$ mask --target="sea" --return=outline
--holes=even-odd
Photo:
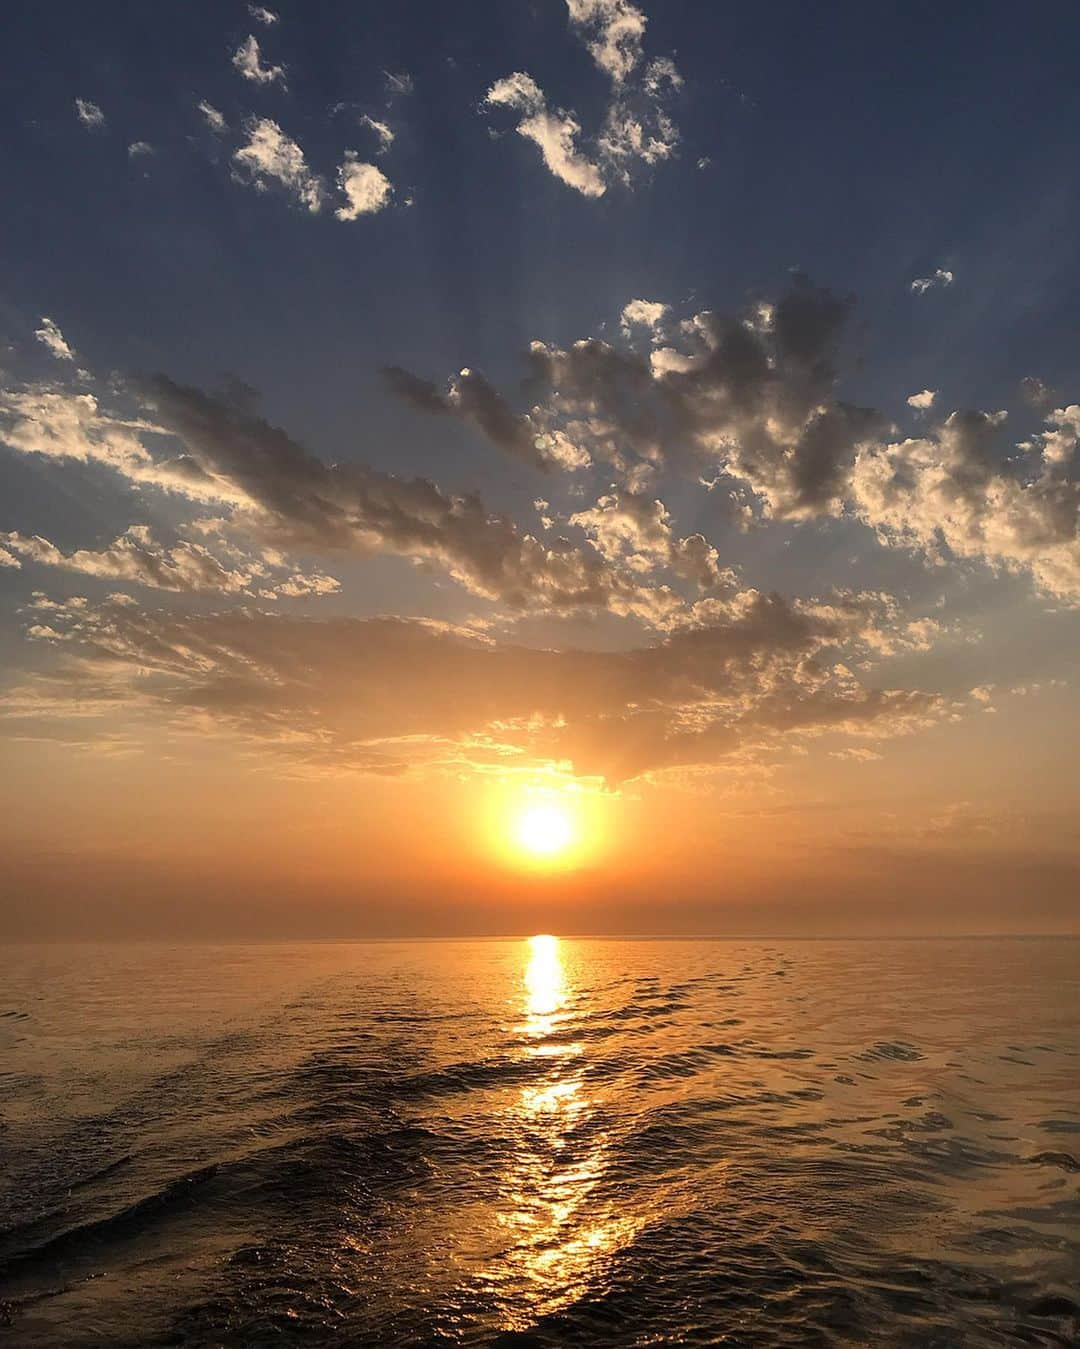
[[[502,940],[227,944],[13,945],[0,954],[0,1344],[18,1346],[529,1346],[1076,1345],[1080,1340],[1080,941],[1060,938],[881,941],[587,940],[540,936]]]

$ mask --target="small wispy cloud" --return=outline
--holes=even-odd
[[[556,178],[588,197],[600,197],[607,189],[599,166],[578,148],[577,140],[582,128],[572,113],[549,107],[542,90],[530,76],[522,71],[516,73],[495,83],[488,91],[484,102],[489,106],[505,106],[522,114],[517,127],[518,134],[534,143],[539,149],[545,165]]]
[[[128,157],[132,159],[148,156],[154,154],[154,147],[146,141],[139,140],[129,144],[127,150]]]
[[[413,78],[408,72],[394,72],[386,71],[383,76],[389,97],[410,95],[414,92],[415,86]]]
[[[918,411],[927,411],[932,407],[937,395],[937,391],[925,389],[923,391],[910,395],[906,400],[908,405]]]
[[[382,153],[389,149],[395,138],[395,134],[392,128],[386,123],[375,119],[365,114],[361,119],[361,124],[373,131],[379,140],[379,152]]]
[[[915,294],[923,294],[931,288],[951,286],[955,279],[954,273],[949,270],[939,268],[930,276],[913,279],[909,286]]]
[[[227,121],[221,112],[207,101],[203,100],[197,104],[197,108],[209,128],[216,134],[223,134],[227,129]]]
[[[603,120],[596,134],[585,138],[577,112],[552,105],[530,74],[519,70],[490,86],[483,107],[506,107],[520,114],[517,133],[536,144],[549,171],[562,182],[591,198],[601,197],[613,181],[628,186],[638,165],[652,166],[674,155],[681,136],[665,107],[666,100],[683,86],[683,78],[670,57],[660,57],[644,62],[643,39],[647,20],[644,12],[627,0],[567,0],[571,29],[586,46],[598,70],[610,80],[611,93]]]
[[[244,78],[261,85],[280,83],[282,88],[286,88],[285,71],[282,66],[268,65],[263,63],[259,42],[254,35],[249,35],[236,50],[232,57],[232,64]]]
[[[266,118],[251,118],[245,125],[248,141],[234,153],[233,160],[242,181],[247,181],[259,191],[266,190],[270,181],[277,181],[301,204],[314,214],[323,206],[325,194],[324,184],[321,178],[310,170],[300,146],[287,135],[274,120]]]
[[[51,353],[57,360],[74,361],[75,354],[59,327],[51,317],[42,316],[40,321],[41,325],[35,332],[35,336]]]
[[[279,22],[279,16],[275,13],[264,7],[253,3],[249,3],[248,8],[248,13],[255,21],[267,26],[271,26]]]
[[[74,101],[76,115],[81,124],[89,130],[102,129],[106,123],[106,116],[100,107],[93,102],[76,97]]]

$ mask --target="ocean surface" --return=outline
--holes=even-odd
[[[37,1346],[268,1345],[1076,1345],[1080,1331],[1080,942],[1065,940],[838,942],[532,940],[511,941],[7,947],[0,959],[0,1343]]]

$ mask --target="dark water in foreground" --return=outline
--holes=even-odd
[[[1080,1312],[1080,1008],[1076,990],[1080,942],[770,943],[543,941],[529,942],[8,948],[0,997],[0,1340],[17,1345],[425,1344],[1074,1345]]]

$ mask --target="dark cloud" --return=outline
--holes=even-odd
[[[421,412],[453,417],[476,427],[494,445],[504,452],[547,472],[558,461],[548,448],[545,437],[527,413],[517,413],[480,372],[467,369],[451,382],[447,392],[443,393],[430,381],[422,379],[399,367],[387,367],[382,371],[387,384],[394,394]]]
[[[133,692],[126,710],[204,734],[228,732],[315,769],[344,767],[398,772],[416,764],[482,772],[487,764],[566,764],[576,773],[617,781],[680,766],[709,766],[774,754],[785,742],[830,733],[885,737],[943,715],[948,706],[934,694],[864,688],[838,660],[879,648],[896,616],[883,596],[848,594],[820,602],[794,602],[746,591],[726,602],[715,601],[699,623],[651,645],[621,651],[541,650],[500,643],[447,625],[397,619],[308,621],[243,610],[204,615],[147,610],[126,602],[39,604],[29,632],[59,652],[79,706],[109,711],[126,681]],[[64,718],[63,678],[53,671],[40,706],[25,688],[16,716]]]
[[[440,564],[473,592],[518,608],[536,607],[559,610],[597,607],[661,622],[682,604],[668,589],[643,585],[638,577],[618,571],[594,552],[560,537],[542,542],[505,517],[487,513],[478,495],[452,496],[425,479],[405,479],[358,464],[326,465],[280,429],[220,398],[160,376],[144,384],[140,391],[161,426],[178,438],[203,474],[226,485],[225,496],[240,497],[236,517],[255,533],[277,545],[315,551],[387,551]]]

